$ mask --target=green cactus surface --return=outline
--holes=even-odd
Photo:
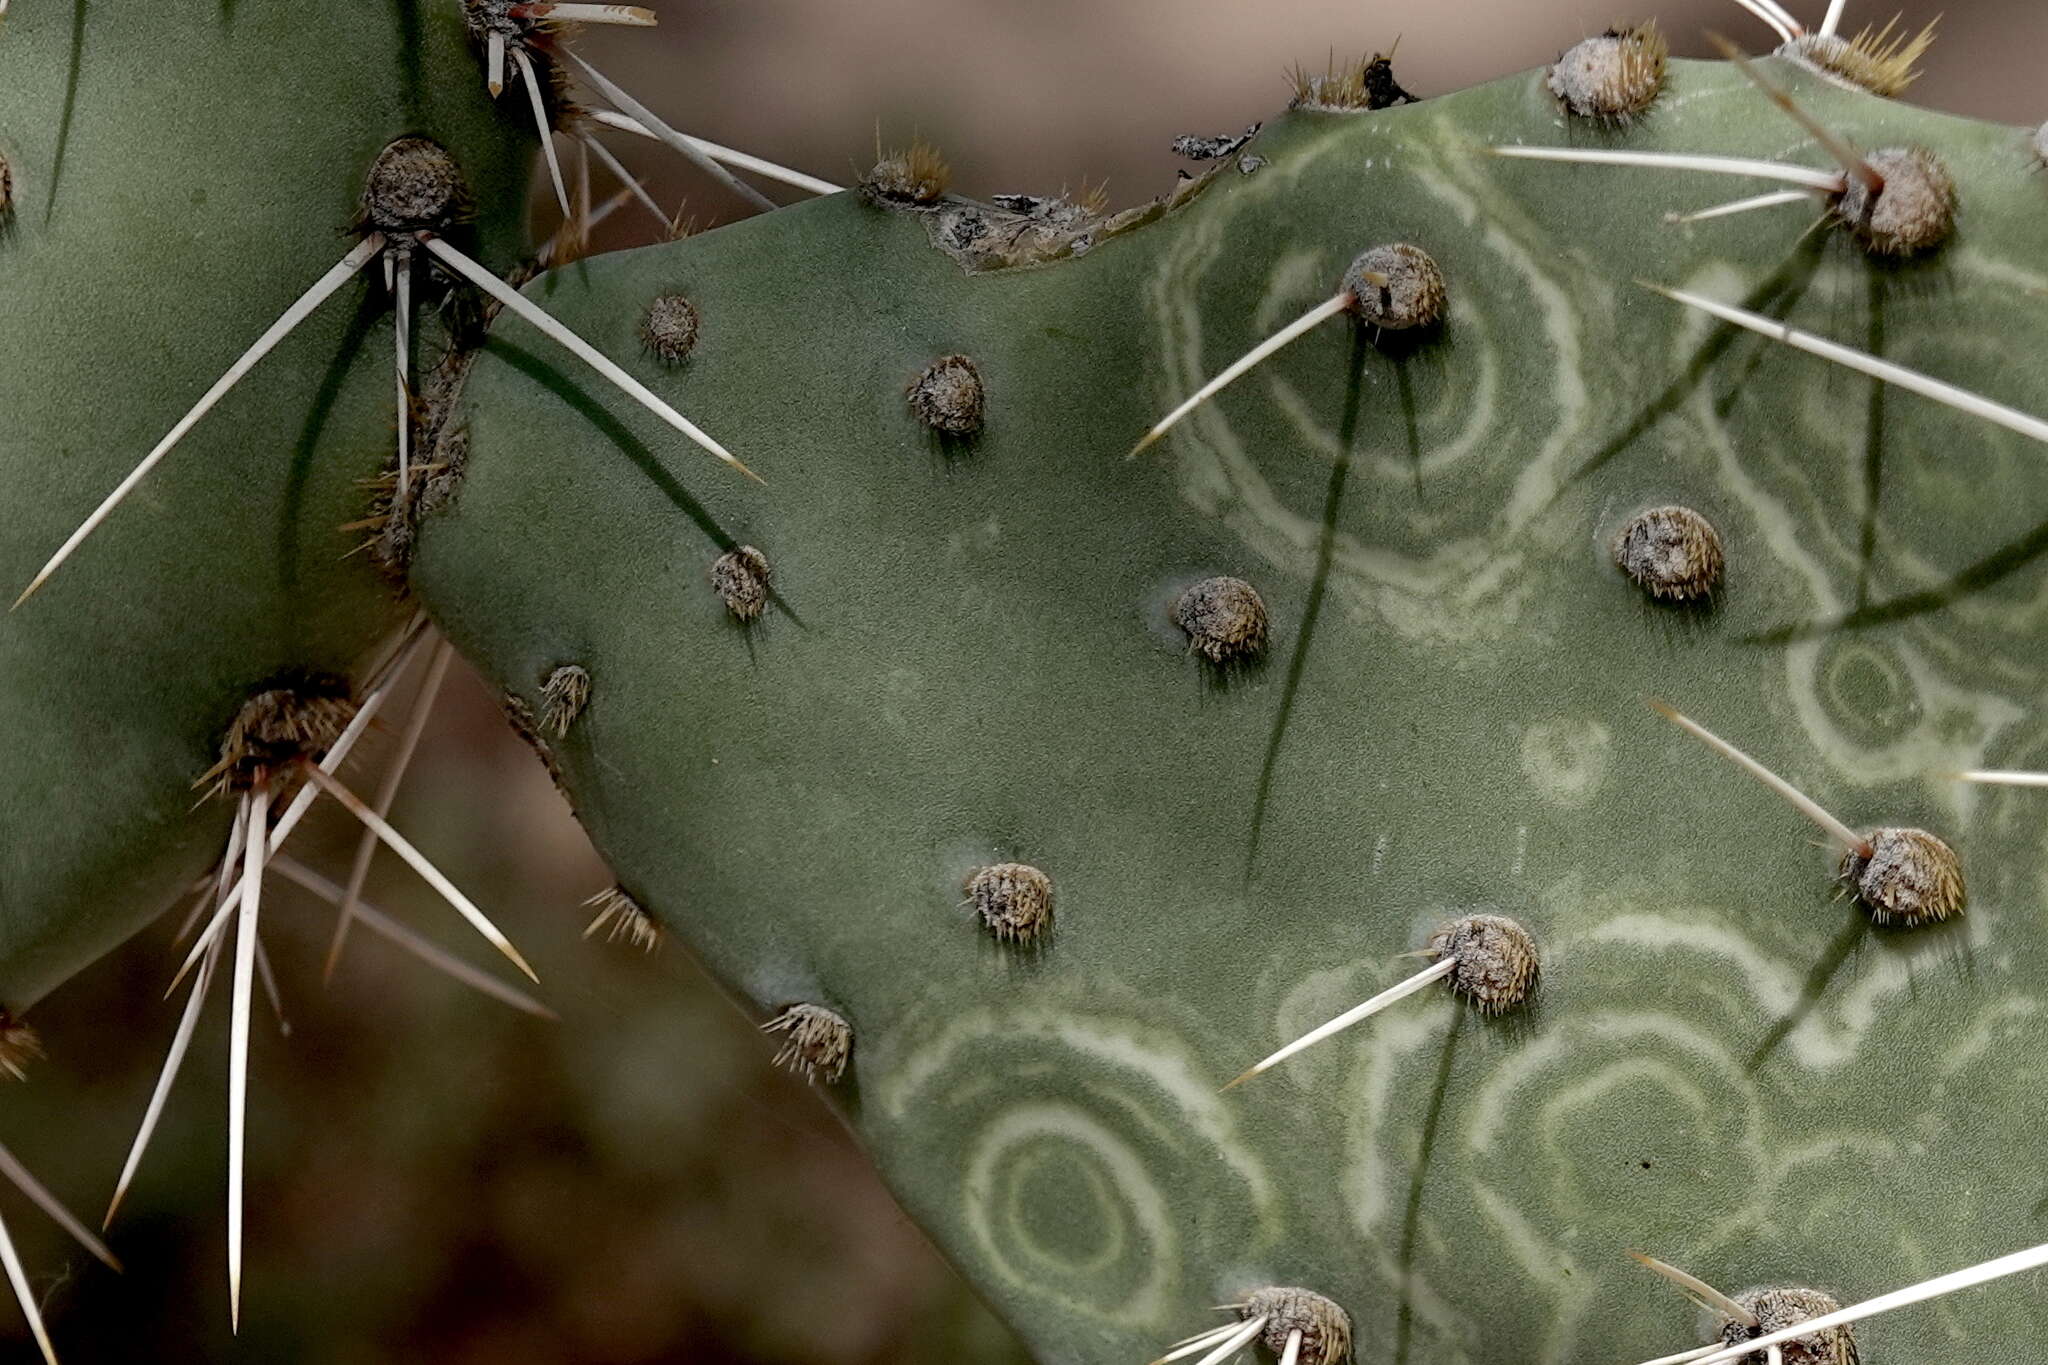
[[[243,7],[151,0],[19,6],[0,35],[0,154],[12,167],[13,216],[0,230],[0,481],[8,510],[0,562],[10,601],[77,524],[286,306],[348,250],[364,174],[380,147],[401,133],[431,133],[458,153],[474,195],[476,248],[501,268],[518,259],[532,125],[505,120],[486,97],[458,10],[444,5]],[[218,855],[231,803],[195,803],[194,779],[214,762],[223,732],[250,691],[287,670],[348,673],[406,613],[344,525],[365,515],[365,488],[395,449],[392,310],[374,265],[306,322],[208,416],[48,586],[0,623],[0,729],[9,750],[0,795],[0,1000],[18,1010],[143,925]],[[441,344],[430,301],[422,300],[420,375],[430,372]]]
[[[524,291],[761,474],[739,479],[503,313],[440,422],[467,437],[462,483],[421,529],[405,602],[344,535],[392,454],[390,314],[374,276],[344,292],[237,391],[42,593],[0,623],[0,1003],[18,1011],[158,912],[221,848],[226,804],[189,807],[240,700],[286,668],[348,672],[417,605],[523,712],[559,723],[537,739],[621,886],[767,1021],[808,1003],[851,1026],[808,1061],[909,1211],[1046,1361],[1138,1365],[1261,1286],[1307,1287],[1348,1311],[1358,1359],[1395,1365],[1630,1362],[1696,1346],[1719,1326],[1625,1254],[1641,1248],[1725,1289],[1807,1285],[1847,1302],[2041,1241],[2048,1183],[2031,1160],[2048,1079],[2048,849],[2040,795],[1958,783],[1958,769],[2045,767],[2047,448],[2023,436],[1714,320],[1637,282],[1693,290],[2048,414],[2048,193],[2029,131],[1926,113],[1770,60],[1761,70],[1858,148],[1924,147],[1956,180],[1954,237],[1907,259],[1875,257],[1813,202],[1676,226],[1665,218],[1778,186],[1696,171],[1507,160],[1510,144],[1832,162],[1733,65],[1672,62],[1648,112],[1613,125],[1566,114],[1541,70],[1374,113],[1285,113],[1202,179],[1128,216],[847,193],[543,275]],[[531,138],[488,101],[453,5],[323,6],[211,22],[143,2],[19,13],[0,42],[0,133],[18,203],[0,250],[0,472],[10,513],[0,577],[20,584],[253,335],[342,251],[363,168],[392,136],[427,132],[453,148],[478,194],[481,259],[511,267]],[[1644,704],[1662,698],[1760,758],[1855,828],[1923,826],[1955,846],[1969,881],[1967,913],[1929,928],[1875,926],[1796,812]],[[1471,913],[1513,916],[1542,946],[1534,998],[1496,1018],[1435,987],[1227,1092],[1247,1065],[1408,974],[1436,928]],[[1391,242],[1428,252],[1448,289],[1439,325],[1393,333],[1334,317],[1265,362],[1134,459],[1146,429],[1241,353],[1336,292],[1358,253]],[[2020,1365],[2048,1354],[2048,1311],[2025,1279],[1859,1325],[1864,1361]],[[1727,572],[1708,604],[1654,602],[1615,566],[1615,537],[1640,511],[1692,507],[1718,530]],[[1251,583],[1267,612],[1263,650],[1218,665],[1195,652],[1174,608],[1188,586],[1219,575]],[[1052,898],[993,933],[967,883],[1001,863],[1041,869]],[[694,344],[678,362],[642,340],[649,305],[680,294],[694,310]],[[276,67],[281,37],[331,59]],[[588,699],[563,707],[567,665],[587,674]],[[271,97],[212,100],[231,81]]]
[[[1446,1362],[1637,1360],[1697,1341],[1694,1308],[1623,1255],[1640,1246],[1725,1287],[1808,1283],[1847,1301],[2038,1240],[2043,1183],[2025,1170],[2044,1073],[2041,810],[2027,793],[1984,794],[1943,773],[2040,762],[2040,573],[2048,506],[2039,445],[1682,309],[1631,278],[1702,290],[2041,411],[2048,380],[2023,358],[2048,321],[2048,226],[2026,136],[1841,91],[1771,63],[1812,112],[1862,146],[1926,145],[1960,183],[1960,232],[1926,260],[1885,264],[1796,206],[1678,229],[1663,217],[1754,191],[1701,173],[1506,162],[1489,145],[1520,142],[1816,160],[1803,135],[1730,66],[1675,63],[1657,108],[1625,130],[1563,122],[1539,72],[1369,116],[1289,115],[1167,218],[1051,266],[967,274],[913,214],[842,196],[544,278],[530,293],[601,346],[624,351],[653,298],[680,290],[702,318],[687,366],[638,372],[765,476],[765,489],[733,479],[555,360],[529,328],[501,322],[464,395],[472,459],[456,508],[425,531],[413,583],[457,645],[528,705],[561,661],[589,669],[590,706],[554,749],[576,808],[626,887],[764,1014],[816,1000],[852,1022],[846,1112],[904,1202],[1048,1360],[1134,1362],[1215,1320],[1208,1308],[1267,1282],[1316,1288],[1352,1312],[1361,1360]],[[1838,889],[1805,821],[1644,706],[1664,696],[1776,766],[1856,826],[1925,825],[1960,849],[1972,892],[1966,918],[1931,930],[1877,929]],[[1396,961],[1443,919],[1482,910],[1518,917],[1545,947],[1533,1006],[1496,1020],[1435,992],[1220,1096],[1244,1065],[1415,968]],[[1333,321],[1267,362],[1135,462],[1124,454],[1153,420],[1258,339],[1330,294],[1355,253],[1393,240],[1420,244],[1443,268],[1451,303],[1440,333],[1401,342]],[[1864,1327],[1866,1360],[2032,1360],[2048,1340],[2037,1297],[2011,1287]],[[1723,535],[1728,578],[1709,611],[1654,605],[1614,567],[1609,542],[1636,511],[1671,502],[1699,509]],[[1272,615],[1264,663],[1219,673],[1191,654],[1171,610],[1185,585],[1220,573],[1254,583]],[[961,902],[972,870],[1008,860],[1040,866],[1057,886],[1050,937],[1006,947]],[[917,423],[905,393],[929,362],[965,354],[987,390],[981,434],[943,443]],[[737,543],[767,556],[776,598],[756,627],[729,618],[707,570]]]

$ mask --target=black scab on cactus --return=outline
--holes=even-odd
[[[1417,97],[1401,87],[1393,72],[1392,53],[1365,55],[1339,66],[1333,56],[1321,74],[1297,65],[1291,76],[1292,95],[1289,109],[1323,113],[1352,113],[1371,112],[1417,102]]]

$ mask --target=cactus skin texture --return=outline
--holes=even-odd
[[[1622,1254],[1642,1246],[1728,1290],[1809,1284],[1846,1302],[2040,1240],[2034,1151],[2048,1070],[2041,811],[2029,794],[1958,787],[1945,771],[2041,765],[2040,551],[2048,547],[2048,486],[2038,445],[1705,320],[1630,284],[1632,274],[1699,289],[2048,412],[2048,377],[2031,361],[2048,321],[2048,223],[2026,133],[1916,111],[1768,65],[1813,112],[1863,147],[1925,144],[1955,173],[1965,215],[1957,239],[1923,261],[1879,264],[1796,208],[1671,229],[1661,216],[1753,192],[1719,177],[1499,161],[1485,147],[1518,141],[1809,159],[1796,131],[1729,66],[1673,62],[1660,105],[1625,129],[1565,125],[1540,71],[1373,115],[1288,114],[1265,125],[1255,174],[1229,167],[1163,219],[1048,267],[965,274],[914,215],[843,195],[542,278],[528,292],[605,352],[630,356],[649,301],[680,289],[702,322],[686,367],[640,355],[634,373],[730,444],[769,484],[732,478],[502,317],[463,393],[471,460],[457,501],[424,530],[411,585],[449,637],[535,715],[554,669],[587,669],[589,702],[551,749],[579,814],[628,891],[767,1018],[798,1001],[830,1007],[852,1025],[852,1062],[833,1092],[904,1203],[1047,1360],[1132,1364],[1260,1285],[1305,1285],[1348,1309],[1361,1360],[1462,1365],[1641,1359],[1705,1340],[1696,1310]],[[76,729],[137,702],[90,689],[146,630],[112,606],[116,567],[150,569],[154,611],[182,629],[136,671],[184,692],[134,722],[161,750],[92,861],[25,814],[82,756],[40,746],[7,793],[11,860],[81,917],[68,938],[8,902],[0,989],[27,1000],[115,933],[109,868],[137,868],[117,903],[131,925],[216,846],[219,822],[170,821],[178,763],[196,774],[256,662],[188,629],[282,496],[272,422],[247,418],[212,467],[188,451],[157,488],[210,518],[202,544],[164,508],[129,508],[66,590],[97,610],[4,631],[10,734],[51,708]],[[1649,713],[1663,695],[1797,780],[1854,825],[1921,824],[1955,843],[1971,877],[1970,913],[1935,929],[1879,930],[1831,891],[1834,858],[1778,800]],[[1440,921],[1472,912],[1514,915],[1546,950],[1533,1006],[1495,1020],[1430,991],[1222,1096],[1243,1065],[1400,977]],[[1358,251],[1405,240],[1442,265],[1451,301],[1441,333],[1380,343],[1343,320],[1297,341],[1133,463],[1130,442],[1206,376],[1328,294]],[[2048,1350],[2048,1314],[2016,1282],[1862,1326],[1862,1359],[2020,1365]],[[1614,536],[1640,510],[1678,503],[1705,513],[1725,545],[1727,580],[1708,611],[1652,605],[1612,564]],[[201,377],[190,376],[90,454],[105,464],[49,511],[56,473],[10,430],[6,478],[39,533],[0,558],[16,580]],[[1212,670],[1172,624],[1180,591],[1218,574],[1253,583],[1271,616],[1263,661]],[[289,607],[371,596],[363,581],[307,582],[248,590],[246,637],[299,663],[345,656],[389,608],[316,632]],[[1057,885],[1050,933],[999,944],[961,899],[976,869],[1015,861]],[[986,387],[981,431],[943,445],[911,412],[908,386],[943,355],[968,356]],[[755,624],[736,622],[708,581],[712,561],[748,544],[774,564],[773,601]],[[333,506],[383,451],[367,376],[348,448],[309,462]],[[273,371],[289,430],[330,351],[308,342],[296,380]],[[21,689],[22,659],[77,676]],[[278,272],[309,277],[327,244]]]
[[[1286,115],[1259,134],[1257,173],[1228,171],[1168,218],[1051,267],[966,275],[916,220],[846,195],[541,280],[532,292],[601,346],[628,348],[647,301],[680,287],[703,319],[687,371],[638,370],[763,474],[766,490],[717,476],[633,411],[553,364],[532,332],[501,323],[465,394],[473,456],[458,505],[425,532],[413,582],[460,649],[528,703],[553,662],[573,656],[593,675],[590,709],[556,750],[576,807],[627,888],[763,1012],[817,999],[853,1023],[845,1109],[905,1203],[1047,1360],[1136,1363],[1259,1284],[1304,1284],[1349,1309],[1365,1361],[1630,1362],[1698,1342],[1695,1309],[1622,1255],[1643,1246],[1726,1288],[1810,1283],[1847,1301],[2038,1240],[2039,1180],[2011,1173],[2038,1123],[2048,1037],[2029,984],[2047,973],[2039,806],[1938,774],[2039,761],[2040,571],[2048,498],[2039,446],[1694,315],[1631,284],[1632,274],[1703,290],[2047,412],[2048,375],[2024,360],[2047,327],[2048,224],[2024,133],[1916,111],[1768,65],[1819,116],[1864,147],[1926,144],[1960,181],[1960,235],[1924,263],[1880,264],[1798,207],[1673,229],[1661,217],[1755,192],[1720,176],[1505,162],[1484,148],[1517,141],[1785,157],[1801,137],[1732,67],[1675,62],[1660,107],[1625,131],[1559,123],[1540,72],[1369,116]],[[1972,879],[1969,915],[1936,930],[1878,931],[1831,887],[1832,856],[1780,801],[1651,714],[1645,696],[1667,696],[1785,771],[1854,824],[1919,823],[1954,841]],[[1439,920],[1478,910],[1515,915],[1547,950],[1534,1007],[1491,1021],[1433,991],[1220,1097],[1215,1088],[1259,1056],[1396,979]],[[1356,252],[1388,240],[1420,244],[1444,267],[1452,305],[1440,336],[1396,347],[1332,322],[1267,362],[1134,463],[1130,442],[1201,380],[1330,292]],[[2048,1344],[2038,1296],[2013,1286],[1863,1325],[1864,1360],[2033,1360]],[[1707,612],[1655,606],[1612,563],[1612,539],[1636,512],[1675,502],[1703,511],[1726,542],[1727,582]],[[1179,590],[1215,573],[1253,582],[1273,617],[1264,666],[1212,673],[1170,623]],[[1026,952],[1001,946],[959,902],[969,872],[1028,861],[1058,884],[1053,933]],[[940,449],[904,401],[924,365],[968,355],[988,387],[985,428],[966,449]],[[727,621],[705,569],[737,542],[773,560],[777,603],[751,634]]]
[[[0,478],[8,514],[0,565],[11,598],[79,522],[282,309],[347,250],[364,171],[383,144],[408,131],[435,135],[461,156],[476,198],[475,242],[501,268],[518,259],[530,132],[490,108],[458,14],[443,4],[247,6],[237,15],[195,0],[17,6],[0,33],[0,153],[12,164],[16,210],[0,241]],[[7,745],[0,799],[0,998],[18,1010],[140,927],[218,854],[232,803],[194,804],[193,778],[214,762],[222,733],[246,695],[284,668],[344,673],[406,614],[365,556],[343,558],[362,538],[338,529],[364,515],[364,481],[392,458],[392,310],[374,265],[313,316],[213,411],[45,589],[0,625],[0,731]],[[423,302],[420,375],[431,369],[437,334],[431,302]]]

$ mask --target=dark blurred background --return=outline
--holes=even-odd
[[[331,988],[318,979],[332,911],[275,878],[264,918],[293,1033],[260,1014],[252,1063],[248,1264],[241,1341],[226,1335],[223,1174],[225,1013],[217,996],[113,1240],[129,1273],[105,1272],[9,1191],[0,1198],[67,1362],[144,1360],[546,1362],[754,1361],[812,1365],[1022,1360],[1022,1351],[897,1210],[819,1096],[768,1063],[774,1049],[673,941],[654,955],[583,939],[583,899],[610,880],[531,755],[510,736],[486,690],[458,664],[393,817],[490,912],[538,965],[560,1024],[531,1020],[452,983],[359,929]],[[1541,63],[1623,15],[1564,0],[1120,0],[782,0],[669,0],[658,30],[593,30],[581,50],[678,127],[846,183],[887,143],[921,133],[946,151],[961,192],[1049,191],[1106,181],[1118,207],[1170,186],[1175,134],[1231,132],[1279,110],[1287,69],[1399,45],[1397,76],[1424,97]],[[81,1213],[97,1222],[178,1016],[161,995],[174,959],[166,921],[33,1011],[53,1057],[6,1093],[0,1136]],[[2048,7],[2035,0],[1951,3],[1913,102],[2019,124],[2048,118]],[[659,147],[609,140],[663,204],[714,225],[744,211]],[[371,900],[496,972],[446,908],[385,854],[368,883]],[[1670,0],[1655,11],[1681,54],[1701,55],[1709,28],[1759,51],[1770,34],[1731,0]],[[338,880],[345,875],[354,835],[322,805],[294,852]],[[609,248],[649,241],[644,214],[620,212],[597,240]],[[0,1311],[0,1357],[29,1360],[33,1351],[11,1305]],[[1854,0],[1848,29],[1891,17],[1893,6]],[[1943,7],[1913,2],[1901,22],[1915,30]],[[372,751],[354,774],[370,788],[385,756]],[[1825,0],[1790,0],[1799,17],[1817,24]],[[552,205],[535,200],[536,230],[552,228]]]

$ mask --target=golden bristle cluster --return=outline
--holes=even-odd
[[[891,202],[928,205],[938,200],[950,185],[950,168],[935,146],[919,135],[906,148],[878,154],[877,162],[861,183],[861,190],[871,197]]]
[[[594,908],[596,912],[583,934],[586,939],[603,934],[607,942],[625,941],[644,952],[652,952],[663,940],[663,930],[629,893],[616,884],[598,892],[584,902],[585,908]]]
[[[1290,109],[1330,112],[1374,111],[1416,100],[1394,80],[1390,54],[1374,53],[1339,66],[1332,57],[1321,74],[1297,65],[1289,75],[1291,90]]]
[[[1000,942],[1029,943],[1042,937],[1050,928],[1053,915],[1053,882],[1040,869],[1023,863],[1001,863],[977,869],[968,879],[965,889],[969,901]]]
[[[1612,28],[1603,34],[1584,40],[1565,52],[1547,75],[1547,86],[1573,115],[1624,125],[1648,110],[1662,91],[1669,54],[1669,43],[1653,20],[1630,28]]]
[[[853,1037],[851,1026],[843,1016],[824,1006],[806,1003],[791,1006],[761,1028],[763,1032],[783,1034],[784,1040],[774,1059],[775,1064],[802,1074],[810,1082],[822,1077],[828,1083],[836,1082],[843,1076],[852,1051]]]
[[[353,718],[357,709],[346,680],[326,675],[309,675],[263,688],[247,699],[231,723],[221,745],[218,760],[194,785],[210,785],[214,794],[251,789],[259,779],[272,780],[300,761],[315,760],[332,746]]]
[[[1938,18],[1911,37],[1904,33],[1896,16],[1879,29],[1864,28],[1851,40],[1835,35],[1811,34],[1799,36],[1779,50],[1782,55],[1792,57],[1831,77],[1880,96],[1895,97],[1911,86],[1918,76],[1918,63],[1934,45]]]
[[[540,725],[557,739],[566,737],[570,727],[581,714],[588,702],[591,690],[591,680],[588,671],[579,665],[565,664],[553,670],[543,684],[539,719]]]

